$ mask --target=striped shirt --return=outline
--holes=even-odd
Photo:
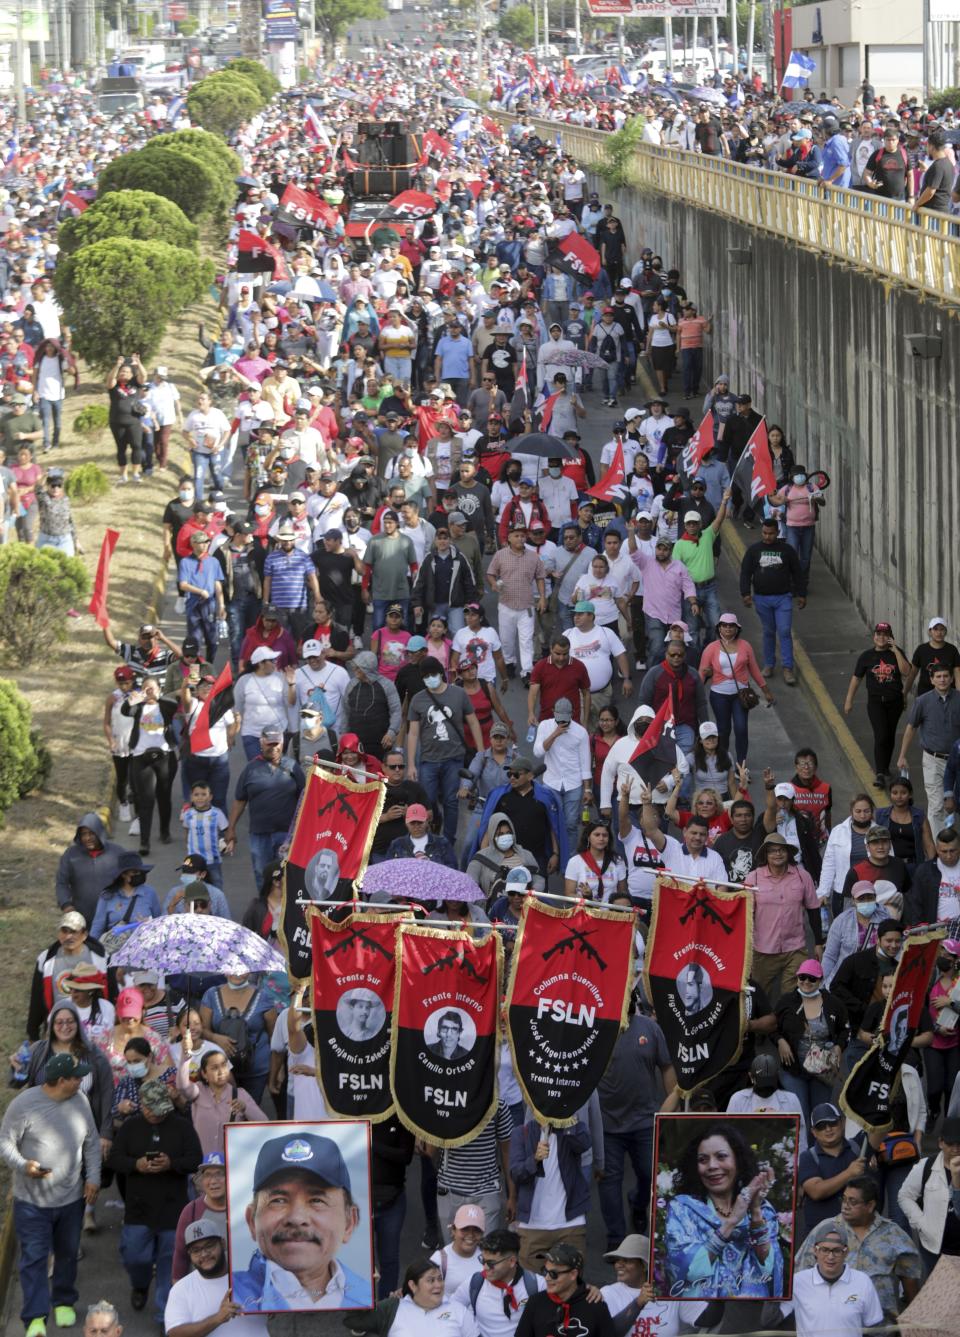
[[[229,824],[227,817],[218,807],[212,807],[204,811],[199,811],[191,806],[185,809],[181,816],[181,821],[187,832],[187,855],[201,855],[206,861],[208,866],[221,861],[219,846],[219,833],[227,828]]]
[[[531,608],[535,597],[533,581],[546,579],[546,567],[535,553],[524,550],[518,554],[508,547],[498,550],[488,568],[488,574],[501,581],[500,600],[505,606],[517,611]]]
[[[295,609],[305,607],[307,600],[307,577],[315,571],[313,560],[305,553],[295,548],[290,552],[274,551],[269,554],[264,565],[264,578],[270,578],[270,602],[278,608]]]
[[[509,1143],[513,1130],[513,1119],[505,1102],[500,1100],[494,1115],[479,1134],[464,1146],[444,1149],[438,1176],[439,1186],[459,1195],[468,1197],[485,1192],[502,1192],[503,1188],[498,1150],[498,1143]]]

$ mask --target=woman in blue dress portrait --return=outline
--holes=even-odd
[[[760,1168],[755,1155],[738,1128],[731,1123],[719,1121],[705,1131],[701,1127],[683,1151],[674,1178],[675,1197],[667,1205],[665,1236],[666,1270],[671,1298],[680,1299],[695,1297],[782,1297],[785,1262],[778,1236],[779,1219],[767,1196],[775,1177],[770,1167]]]

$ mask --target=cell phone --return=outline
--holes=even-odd
[[[145,1154],[145,1160],[152,1161],[158,1159],[163,1154],[155,1151],[151,1151],[146,1153]]]
[[[52,1173],[52,1167],[46,1167],[41,1165],[38,1168],[40,1174],[45,1176]]]

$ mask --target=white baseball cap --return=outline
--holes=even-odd
[[[623,416],[626,421],[632,421],[643,416],[643,412],[639,408],[632,406],[625,411]]]
[[[932,630],[935,626],[942,626],[946,629],[948,624],[945,619],[939,616],[934,616],[928,623],[928,631]]]
[[[323,653],[323,646],[317,639],[309,639],[303,643],[302,650],[302,657],[306,659],[312,656],[321,656]]]
[[[250,659],[251,664],[256,665],[267,660],[274,660],[280,658],[280,652],[269,649],[266,645],[260,645],[252,653]]]

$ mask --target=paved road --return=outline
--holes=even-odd
[[[821,773],[831,779],[842,794],[854,783],[852,770],[836,739],[817,726],[800,691],[788,688],[779,681],[775,684],[778,705],[773,710],[758,709],[750,716],[750,764],[755,776],[769,764],[781,779],[791,774],[793,752],[800,743],[812,743],[821,755]],[[104,1296],[119,1306],[127,1337],[157,1337],[149,1309],[135,1314],[129,1307],[129,1283],[117,1257],[121,1212],[114,1189],[104,1192],[95,1210],[99,1233],[83,1236],[84,1258],[80,1267],[81,1314],[84,1306]],[[227,862],[224,887],[233,913],[239,919],[254,890],[252,869],[243,844],[240,852]],[[150,879],[161,894],[177,882],[184,849],[182,841],[168,846],[155,844],[151,856],[154,867]],[[617,413],[600,406],[596,393],[585,396],[589,414],[584,427],[584,443],[596,461]],[[404,1232],[403,1261],[416,1253],[424,1222],[419,1201],[419,1169],[415,1161],[408,1176],[409,1213]],[[591,1276],[603,1282],[613,1279],[601,1256],[605,1243],[599,1220],[599,1207],[595,1205],[589,1239]],[[521,739],[526,731],[526,693],[518,681],[511,682],[505,701]],[[720,570],[721,605],[725,608],[740,608],[734,569],[726,560]],[[172,579],[161,615],[163,630],[175,641],[183,636],[183,621],[173,613]],[[22,1331],[17,1316],[20,1302],[19,1285],[12,1286],[4,1323],[5,1337],[14,1337]],[[747,613],[742,620],[755,646],[759,644],[759,629],[753,613]],[[233,761],[234,775],[243,765],[242,751],[236,748]],[[118,828],[117,838],[135,848],[136,840]],[[239,491],[235,489],[230,499],[240,507]],[[639,402],[644,396],[638,391],[634,397]]]

